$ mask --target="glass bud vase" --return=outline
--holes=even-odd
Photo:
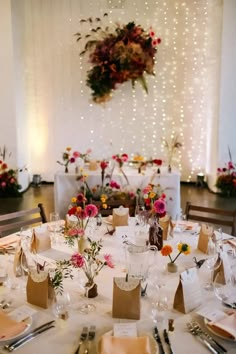
[[[93,298],[97,296],[98,295],[97,288],[97,284],[93,282],[91,283],[92,282],[87,282],[85,285],[85,297],[89,298]]]
[[[83,237],[82,235],[79,239],[78,237],[78,253],[83,254],[85,249],[89,247],[89,243],[87,238],[85,234]]]
[[[167,265],[167,268],[168,272],[172,273],[176,273],[178,271],[178,267],[175,263],[171,262],[170,261]]]
[[[158,220],[154,220],[150,226],[149,231],[149,244],[157,247],[160,251],[163,246],[163,230],[161,226],[159,225]]]

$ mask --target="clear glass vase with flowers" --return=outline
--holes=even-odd
[[[147,217],[149,221],[150,226],[149,231],[149,241],[150,245],[152,245],[156,246],[159,250],[162,248],[163,244],[163,230],[159,223],[160,218],[165,216],[166,214],[166,204],[164,199],[160,198],[156,200],[155,200],[153,204],[151,209],[147,212]]]
[[[74,244],[76,240],[78,244],[78,249],[81,254],[87,246],[87,233],[89,224],[94,217],[98,214],[98,208],[93,204],[86,204],[86,199],[83,193],[79,193],[77,197],[73,197],[71,200],[71,204],[66,218],[65,233],[65,242],[71,246],[75,245]]]

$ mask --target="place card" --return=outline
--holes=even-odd
[[[212,307],[208,305],[209,306],[205,306],[197,311],[196,313],[204,318],[209,319],[207,320],[215,322],[225,317],[225,312],[222,311],[218,309]]]
[[[116,337],[137,337],[137,327],[136,323],[115,323],[113,326],[113,336]]]
[[[217,275],[218,275],[218,282],[225,284],[231,281],[231,269],[227,254],[228,253],[222,252],[219,255],[221,262],[220,266],[215,270],[213,275],[213,279],[214,281]],[[218,261],[219,260],[215,261],[218,262]]]
[[[15,309],[9,313],[8,314],[10,318],[18,322],[24,321],[26,319],[33,316],[33,315],[38,312],[34,309],[26,305],[23,305],[18,308]]]
[[[178,286],[175,294],[173,308],[181,312],[186,313],[190,312],[196,308],[201,305],[202,299],[201,288],[198,276],[197,270],[195,267],[186,270],[180,274],[180,278]]]

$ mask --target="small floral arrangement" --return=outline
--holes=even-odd
[[[17,170],[9,169],[7,163],[3,162],[5,161],[0,160],[0,197],[16,197],[21,196],[20,190],[21,186],[18,184],[17,175]]]
[[[75,163],[76,159],[76,152],[73,153],[71,152],[72,148],[70,147],[66,147],[65,151],[62,154],[62,158],[63,162],[62,162],[58,160],[57,163],[65,167],[65,171],[66,173],[68,172],[68,168],[69,164],[71,164]]]
[[[65,233],[65,241],[70,245],[74,245],[75,239],[79,239],[84,237],[86,229],[91,218],[95,217],[98,213],[97,207],[93,204],[86,204],[86,199],[83,193],[79,193],[77,197],[73,197],[71,200],[71,204],[68,213],[69,217],[73,216],[72,222],[67,222]]]
[[[100,162],[101,174],[102,186],[104,185],[105,173],[105,171],[109,164],[107,161],[103,160]]]
[[[174,156],[176,154],[177,150],[181,148],[183,145],[179,140],[179,136],[177,135],[172,135],[170,140],[169,143],[167,139],[164,139],[164,146],[167,152],[167,161],[169,172],[171,172],[171,168]]]
[[[146,210],[147,209],[151,209],[154,203],[157,199],[161,198],[161,200],[165,200],[166,198],[166,194],[162,192],[162,189],[160,184],[155,185],[151,183],[150,183],[143,189],[142,194],[143,192],[143,198]]]
[[[78,151],[76,151],[73,153],[73,157],[83,159],[81,160],[88,161],[89,157],[90,153],[91,155],[92,150],[90,148],[88,149],[87,149],[85,153],[82,153]]]
[[[123,167],[124,162],[127,162],[129,157],[127,157],[129,156],[125,153],[121,154],[117,154],[112,156],[112,159],[116,161],[121,169],[122,165]]]
[[[236,165],[232,162],[232,158],[231,153],[229,148],[229,161],[227,165],[225,167],[217,169],[217,174],[216,187],[220,190],[223,195],[230,196],[236,196]]]
[[[97,22],[101,22],[101,18],[96,18],[95,23],[96,24],[84,38],[88,39],[83,51],[79,54],[84,55],[87,51],[90,51],[89,60],[93,67],[87,73],[87,84],[91,89],[94,102],[99,103],[107,101],[111,98],[111,92],[116,89],[118,85],[130,80],[134,84],[137,80],[141,83],[146,92],[148,91],[144,74],[154,75],[155,56],[157,51],[157,45],[161,43],[161,39],[157,38],[153,30],[145,31],[141,26],[131,22],[123,26],[116,24],[114,31],[107,27],[103,30],[101,26],[97,26]],[[93,25],[93,18],[86,20],[80,20],[83,22],[89,21],[91,28]],[[77,32],[77,41],[82,40],[82,34]]]
[[[183,243],[179,243],[177,247],[179,252],[176,257],[172,259],[171,254],[173,251],[173,250],[172,246],[168,245],[163,246],[161,250],[161,254],[164,256],[168,256],[169,258],[171,263],[174,263],[180,255],[181,254],[187,255],[190,254],[191,250],[191,249],[190,245]]]
[[[93,241],[88,237],[89,246],[84,250],[84,254],[76,253],[72,256],[70,261],[73,267],[82,269],[87,279],[87,283],[84,285],[88,288],[92,288],[94,284],[94,279],[99,273],[103,268],[104,266],[108,266],[110,268],[114,268],[114,265],[111,254],[104,254],[103,258],[99,257],[100,252],[102,248],[102,240],[97,241]]]

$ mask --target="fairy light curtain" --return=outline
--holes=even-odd
[[[20,46],[22,55],[16,64],[23,68],[21,79],[24,94],[22,99],[25,116],[25,138],[30,152],[29,165],[34,173],[40,171],[45,180],[53,180],[53,175],[58,168],[56,161],[68,145],[82,151],[92,148],[94,158],[106,158],[115,153],[124,152],[130,154],[138,152],[148,158],[165,158],[165,152],[162,142],[163,137],[169,140],[172,134],[178,133],[184,147],[178,151],[176,163],[182,174],[182,180],[189,181],[194,180],[197,173],[206,169],[212,124],[217,121],[217,99],[219,70],[222,2],[218,0],[155,1],[151,0],[116,1],[102,0],[98,1],[88,0],[23,0],[16,6],[21,6],[22,20],[14,22],[15,30],[22,32],[21,41],[15,45]],[[147,78],[149,93],[145,93],[138,82],[133,90],[129,82],[121,85],[114,93],[112,100],[104,106],[92,102],[90,89],[86,86],[86,72],[90,67],[86,57],[79,57],[81,49],[74,34],[79,31],[89,31],[89,25],[80,23],[81,18],[102,17],[105,11],[110,15],[103,19],[110,25],[117,21],[123,24],[133,21],[147,30],[150,26],[162,40],[158,50],[155,68],[156,76]],[[17,10],[12,1],[13,12]]]

